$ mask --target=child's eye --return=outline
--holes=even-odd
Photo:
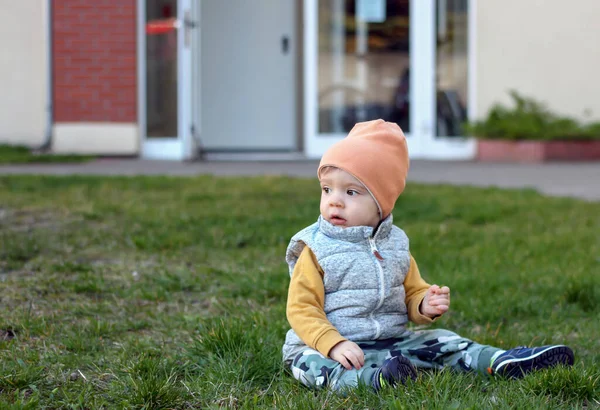
[[[330,194],[330,188],[328,187],[322,187],[322,191],[328,194],[329,192]]]
[[[357,195],[358,193],[358,191],[352,190],[347,190],[347,195],[352,196]]]

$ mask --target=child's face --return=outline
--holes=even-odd
[[[375,228],[380,221],[378,208],[377,204],[365,186],[361,184],[358,180],[348,173],[338,168],[328,168],[322,173],[320,183],[322,190],[320,206],[320,212],[323,218],[334,225],[343,227],[362,226],[370,226]]]

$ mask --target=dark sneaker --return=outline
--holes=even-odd
[[[555,366],[560,364],[571,366],[574,362],[574,356],[573,352],[569,347],[562,345],[550,345],[546,346],[529,348],[525,347],[519,347],[505,351],[492,360],[491,366],[488,369],[488,373],[492,375],[499,375],[508,378],[520,378],[531,372]]]
[[[374,389],[377,391],[387,386],[394,386],[400,383],[405,383],[409,378],[413,380],[417,379],[417,374],[416,370],[410,361],[406,357],[399,355],[386,360],[380,368],[376,372],[373,378],[372,384]]]

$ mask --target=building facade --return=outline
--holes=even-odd
[[[594,40],[600,38],[600,4],[594,0],[578,0],[567,4],[558,0],[521,1],[445,0],[161,0],[42,0],[34,2],[9,2],[2,9],[6,24],[0,28],[2,49],[0,112],[0,143],[48,147],[55,152],[125,155],[177,160],[191,159],[201,151],[211,153],[291,153],[311,158],[320,156],[329,145],[345,136],[355,122],[377,118],[397,122],[406,133],[412,158],[467,159],[475,156],[475,143],[462,132],[462,122],[483,116],[495,102],[507,102],[510,88],[543,101],[553,110],[580,118],[600,118],[600,82],[594,80],[600,54]]]

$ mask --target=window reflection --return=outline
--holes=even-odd
[[[398,123],[405,132],[410,131],[409,116],[410,109],[409,100],[409,0],[385,0],[385,12],[382,20],[357,15],[356,0],[319,0],[318,65],[318,87],[319,133],[347,133],[356,122],[380,118]]]
[[[177,15],[177,0],[146,0],[146,106],[147,126],[146,133],[148,138],[167,137],[176,138],[178,134],[177,119],[178,108],[177,95],[177,32],[174,26],[173,22]]]
[[[437,84],[437,107],[436,136],[463,136],[462,125],[467,118],[468,78],[468,0],[437,0],[437,16],[436,21],[437,33],[436,62]]]

